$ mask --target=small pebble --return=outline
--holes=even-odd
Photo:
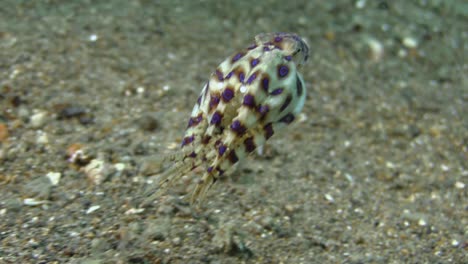
[[[45,133],[41,131],[39,131],[39,132],[36,139],[36,143],[40,145],[47,145],[49,143],[49,139],[48,138],[47,133]]]
[[[102,160],[97,159],[93,159],[89,164],[85,166],[83,170],[85,173],[87,177],[92,183],[96,185],[100,185],[107,177],[109,172],[107,164]]]
[[[47,113],[44,111],[39,111],[37,112],[31,116],[30,120],[30,124],[32,128],[39,128],[43,127],[46,122]]]
[[[61,177],[61,173],[57,172],[49,172],[49,174],[48,172],[46,176],[50,181],[53,186],[54,186],[58,185],[59,182]]]

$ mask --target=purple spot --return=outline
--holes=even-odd
[[[212,95],[210,101],[209,108],[212,109],[212,108],[217,106],[219,104],[220,100],[220,98],[218,96]]]
[[[283,92],[283,88],[278,88],[276,89],[269,94],[273,95],[278,95],[282,93]]]
[[[265,126],[264,127],[265,135],[265,139],[269,139],[274,133],[273,128],[271,123],[270,123]]]
[[[222,115],[218,112],[215,112],[212,116],[210,123],[211,124],[216,125],[220,124],[222,119]]]
[[[232,76],[234,73],[234,71],[232,71],[227,74],[229,75],[226,75],[225,79],[229,79],[231,76],[232,78]]]
[[[254,96],[250,94],[246,94],[244,97],[243,101],[243,105],[250,107],[255,107],[255,100]]]
[[[197,117],[196,122],[196,124],[200,123],[203,119],[202,113],[201,115],[200,113]]]
[[[213,169],[212,165],[211,167],[208,167],[207,170],[208,173],[211,173]]]
[[[239,120],[236,120],[231,124],[230,128],[235,132],[240,135],[244,134],[246,130],[247,129],[243,126]]]
[[[188,123],[188,127],[192,127],[194,125],[195,119],[194,118],[190,118]]]
[[[295,118],[293,114],[289,113],[285,116],[283,117],[278,121],[289,124],[293,121],[294,121]]]
[[[218,168],[217,169],[217,170],[220,176],[224,174],[224,170],[222,170]],[[213,180],[215,181],[218,179],[216,178]]]
[[[263,51],[270,51],[270,48],[268,46],[264,46]]]
[[[219,81],[223,81],[223,75],[221,71],[220,70],[216,70],[216,72],[215,72]]]
[[[223,101],[228,102],[234,97],[234,92],[231,88],[227,88],[223,91],[222,95]]]
[[[278,36],[274,38],[274,42],[280,42],[284,39],[282,37]]]
[[[188,127],[190,127],[198,125],[202,120],[203,119],[202,114],[200,114],[196,117],[191,117],[189,120]]]
[[[288,55],[284,57],[285,60],[290,61],[291,61],[292,57],[291,55]]]
[[[221,144],[218,149],[218,152],[221,157],[225,152],[227,149],[227,147],[225,145]]]
[[[182,142],[182,146],[181,144],[182,147],[188,144],[189,144],[194,141],[194,135],[190,135],[192,136],[186,137],[184,138]]]
[[[200,105],[201,103],[202,96],[200,95],[197,100],[197,104]]]
[[[257,76],[255,72],[254,74],[253,74],[248,78],[247,83],[247,84],[251,84],[255,79]]]
[[[289,68],[287,66],[283,65],[282,65],[280,66],[279,66],[278,70],[278,74],[280,78],[282,78],[286,76],[289,72]]]
[[[258,111],[261,115],[262,116],[266,115],[269,111],[269,109],[268,105],[262,105],[258,107]]]
[[[251,67],[256,67],[254,66],[258,65],[259,61],[259,59],[253,59],[251,62]]]
[[[245,74],[242,72],[240,72],[238,76],[239,77],[239,81],[242,83],[243,83],[245,78]]]
[[[237,53],[232,59],[232,61],[233,63],[240,59],[244,54],[242,53]]]
[[[191,152],[188,156],[189,157],[194,158],[198,155],[194,152]]]
[[[265,92],[268,92],[269,86],[269,80],[268,76],[265,76],[262,80],[262,87]]]

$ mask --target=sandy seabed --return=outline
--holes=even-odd
[[[191,1],[4,1],[0,7],[0,263],[467,263],[468,235],[468,64],[468,6],[465,1],[275,1]],[[262,155],[252,155],[236,168],[230,176],[217,182],[200,208],[192,208],[183,197],[191,191],[199,173],[190,174],[149,206],[140,207],[145,192],[157,178],[143,175],[143,165],[174,150],[181,140],[192,106],[209,75],[224,58],[249,44],[259,32],[295,32],[307,39],[311,48],[310,61],[302,70],[307,86],[307,101],[299,121],[270,140]]]

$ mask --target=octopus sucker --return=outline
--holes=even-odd
[[[153,199],[166,190],[183,176],[188,174],[196,168],[201,168],[201,173],[192,173],[190,177],[199,177],[190,199],[191,203],[201,203],[214,183],[221,177],[225,177],[227,171],[256,149],[261,146],[279,130],[293,122],[304,106],[306,95],[305,83],[299,70],[308,58],[309,47],[302,37],[292,33],[264,33],[256,36],[253,44],[237,52],[233,53],[216,67],[196,100],[181,145],[180,151],[166,160],[170,167],[160,175],[160,180],[156,191],[148,197]]]

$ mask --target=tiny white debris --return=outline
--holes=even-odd
[[[351,141],[346,140],[345,142],[344,140],[344,147],[346,148],[350,146],[351,146]]]
[[[93,206],[89,207],[87,211],[86,210],[86,214],[89,214],[99,209],[101,207],[98,205]]]
[[[356,208],[355,207],[354,212],[358,214],[363,214],[364,212],[362,208]]]
[[[37,200],[33,198],[27,198],[23,200],[23,204],[26,205],[30,206],[34,206],[44,204],[49,202],[45,200]]]
[[[145,209],[143,208],[138,208],[140,209],[134,208],[132,208],[128,210],[125,213],[125,215],[138,214],[144,212]]]
[[[353,175],[349,174],[350,173],[345,173],[344,175],[347,180],[352,184],[354,184],[354,180]]]
[[[366,4],[366,0],[360,0],[356,2],[355,5],[356,8],[360,9],[364,8]]]
[[[402,41],[403,45],[407,48],[415,48],[419,45],[418,44],[417,40],[411,37],[404,37]]]
[[[367,40],[367,44],[369,48],[370,51],[369,54],[371,60],[377,62],[375,61],[379,61],[383,58],[384,54],[384,48],[383,44],[379,41],[375,39],[371,38],[370,38],[368,39]]]
[[[386,167],[392,169],[394,169],[396,167],[395,164],[389,161],[386,162]]]
[[[303,123],[303,122],[307,121],[308,118],[306,114],[304,113],[300,113],[299,116],[298,121],[299,123]]]
[[[403,49],[400,49],[398,52],[398,56],[401,58],[403,58],[407,56],[407,51]]]
[[[49,174],[48,172],[46,176],[50,181],[53,186],[59,185],[58,184],[61,178],[61,173],[59,172],[49,172]]]
[[[15,79],[17,75],[21,73],[22,72],[18,69],[15,69],[10,73],[9,78],[11,79]]]
[[[170,86],[168,85],[164,85],[162,89],[165,91],[166,91],[170,90]]]
[[[7,210],[6,208],[2,208],[1,210],[0,208],[0,215],[5,215]]]
[[[77,237],[81,234],[79,233],[74,231],[70,231],[72,232],[69,232],[69,236],[72,237]]]
[[[173,53],[169,52],[167,55],[168,59],[172,60],[176,59],[176,55]]]
[[[125,168],[127,166],[123,163],[118,163],[114,164],[115,169],[118,171],[123,171]]]
[[[459,241],[458,241],[454,239],[453,239],[451,243],[452,246],[457,247],[459,245]]]
[[[224,88],[224,82],[220,82],[217,84],[217,88],[220,90]]]
[[[139,86],[138,88],[137,86],[136,92],[139,94],[143,94],[145,91],[145,87],[141,86]]]
[[[455,183],[455,187],[459,189],[464,189],[465,188],[465,184],[462,182],[458,181]]]
[[[89,36],[89,41],[94,42],[98,40],[98,35],[97,34],[93,34]]]
[[[38,145],[47,145],[49,142],[47,133],[46,133],[42,131],[38,131],[37,135],[36,142]]]
[[[332,195],[327,193],[327,194],[324,195],[326,200],[332,203],[334,203],[334,199]]]
[[[247,91],[247,87],[245,85],[241,85],[243,86],[240,86],[240,91],[241,93],[245,93]]]
[[[418,225],[421,226],[426,226],[427,224],[426,220],[421,218],[420,220],[419,218]]]
[[[441,170],[445,172],[449,171],[450,169],[450,167],[444,164],[441,165]]]
[[[172,150],[177,149],[179,146],[179,144],[175,142],[170,143],[167,147],[167,149]]]

